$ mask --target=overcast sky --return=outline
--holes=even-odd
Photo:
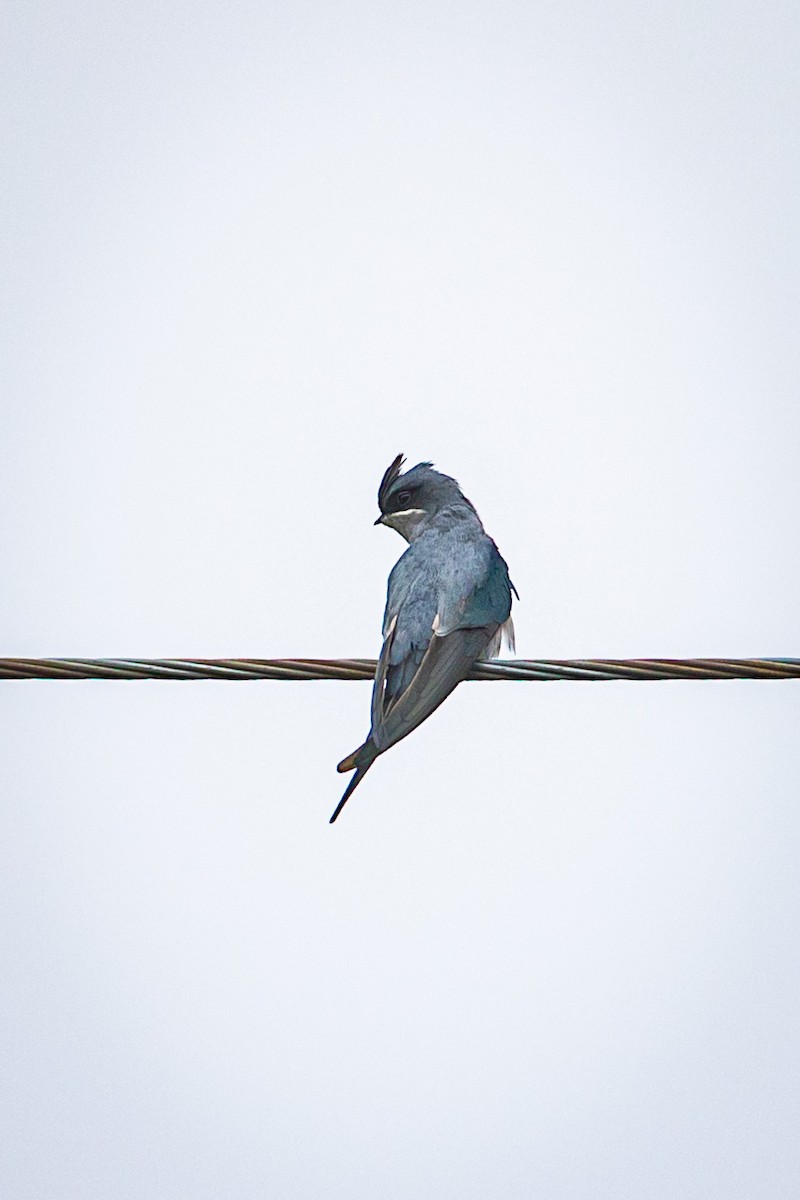
[[[800,293],[800,11],[795,3],[245,3],[6,2],[2,39],[3,317],[0,323],[0,654],[38,656],[375,656],[388,573],[404,543],[374,522],[379,477],[398,451],[456,475],[507,559],[522,599],[514,611],[521,657],[798,656]],[[334,766],[368,731],[367,683],[0,683],[2,1029],[0,1191],[14,1200],[418,1199],[793,1200],[800,1189],[799,841],[800,683],[465,684],[429,722],[377,763],[333,829],[327,821],[344,785]]]

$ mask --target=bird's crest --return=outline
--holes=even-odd
[[[378,502],[381,512],[386,512],[388,507],[389,495],[394,485],[400,477],[402,467],[406,460],[404,456],[399,454],[385,472],[379,488],[378,497]],[[441,478],[449,478],[441,476],[431,468],[435,465],[430,461],[425,461],[417,464],[404,474],[414,477],[414,483],[420,479],[413,474],[419,470],[430,468],[434,477]]]
[[[385,472],[380,485],[378,495],[378,502],[381,512],[385,511],[388,498],[388,494],[392,486],[399,477],[405,457],[399,453]]]

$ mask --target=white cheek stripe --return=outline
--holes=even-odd
[[[424,515],[425,510],[417,508],[412,508],[391,514],[392,517],[402,517],[414,515]]]

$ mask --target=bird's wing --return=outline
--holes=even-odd
[[[388,708],[407,688],[419,668],[432,634],[432,625],[437,612],[438,594],[435,575],[428,569],[415,547],[410,547],[397,563],[390,574],[384,620],[384,641],[373,690],[372,711],[373,730],[379,727]]]
[[[442,600],[441,591],[424,583],[404,593],[389,621],[373,693],[371,738],[381,752],[403,738],[428,717],[469,673],[473,665],[485,652],[510,612],[510,594],[506,564],[491,543],[491,552],[471,575],[471,584],[459,580],[461,587],[445,589],[448,600]],[[386,617],[391,609],[392,587]]]
[[[480,658],[497,627],[491,626],[456,630],[444,637],[432,636],[417,668],[408,686],[394,701],[383,707],[379,723],[373,727],[371,736],[381,752],[405,737],[433,712],[468,674],[476,660]]]
[[[445,590],[445,601],[439,605],[439,637],[446,636],[456,629],[504,624],[511,612],[511,588],[507,565],[491,539],[486,538],[480,546],[471,548],[471,554],[462,556],[461,561],[451,565],[452,580]]]
[[[386,632],[376,670],[372,695],[371,722],[373,729],[380,721],[384,700],[387,672],[389,668],[390,658],[394,640],[394,635],[397,624],[397,613],[390,620]]]

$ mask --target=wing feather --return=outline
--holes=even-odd
[[[474,556],[456,560],[454,571],[445,574],[444,587],[439,571],[421,571],[414,546],[398,561],[390,577],[384,626],[386,631],[373,686],[370,739],[379,754],[400,740],[425,720],[469,673],[474,663],[493,649],[500,628],[510,615],[511,597],[507,567],[493,542],[488,539]]]
[[[373,728],[381,722],[385,700],[387,672],[390,664],[390,659],[398,617],[395,615],[390,622],[385,636],[377,666],[373,688],[371,706],[371,724]]]
[[[478,628],[459,629],[443,637],[432,636],[418,669],[409,685],[387,709],[378,724],[374,725],[371,735],[380,753],[406,736],[429,716],[466,677],[496,632],[496,626]]]

